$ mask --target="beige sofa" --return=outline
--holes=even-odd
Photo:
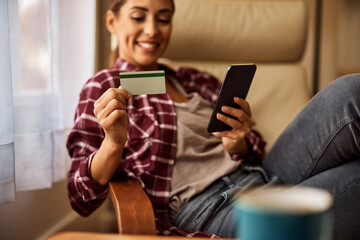
[[[175,0],[176,8],[172,38],[168,49],[161,61],[175,68],[182,66],[191,66],[211,73],[222,80],[229,64],[246,63],[256,63],[258,67],[247,99],[251,104],[254,119],[257,123],[257,127],[262,133],[267,142],[268,150],[287,125],[309,100],[312,95],[310,73],[303,61],[306,56],[305,52],[310,47],[306,45],[309,40],[309,13],[303,1],[293,0]]]
[[[312,93],[311,85],[313,49],[313,28],[309,21],[314,18],[312,14],[307,7],[311,0],[249,0],[175,0],[176,6],[173,34],[169,48],[161,61],[175,68],[182,66],[190,66],[210,72],[222,80],[229,64],[253,62],[259,66],[247,99],[252,106],[252,111],[258,128],[268,142],[268,150],[282,131],[308,101]],[[116,211],[119,233],[124,234],[155,234],[155,223],[151,203],[137,180],[131,180],[109,183],[110,195]]]

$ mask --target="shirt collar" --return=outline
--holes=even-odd
[[[126,61],[120,58],[118,58],[115,63],[115,66],[119,68],[121,72],[131,72],[140,71],[142,70],[138,67],[129,63]]]

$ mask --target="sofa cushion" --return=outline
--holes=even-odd
[[[166,58],[182,60],[207,60],[265,62],[298,61],[302,56],[306,40],[306,8],[304,2],[296,0],[290,1],[247,0],[249,1],[237,0],[176,0],[176,9],[174,17],[174,23],[172,39],[164,56]]]

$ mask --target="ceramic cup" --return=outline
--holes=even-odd
[[[236,215],[236,238],[243,240],[327,240],[331,239],[332,233],[332,216],[331,212],[332,200],[331,194],[326,191],[318,189],[305,187],[298,187],[281,186],[273,187],[260,188],[240,194],[234,204]]]

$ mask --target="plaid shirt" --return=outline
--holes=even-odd
[[[176,155],[177,125],[174,105],[168,94],[161,94],[157,95],[136,95],[127,101],[128,125],[128,136],[122,156],[122,160],[114,178],[118,178],[125,175],[139,180],[152,203],[157,224],[158,234],[167,235],[199,236],[216,237],[212,234],[198,232],[190,233],[171,225],[169,221],[169,196],[172,172]],[[118,59],[114,67],[101,71],[86,82],[80,94],[79,102],[76,110],[74,126],[68,137],[67,146],[72,162],[68,177],[68,195],[73,209],[83,216],[89,215],[93,211],[104,201],[108,193],[108,186],[101,185],[92,179],[89,167],[93,155],[99,148],[104,138],[104,133],[93,112],[95,101],[109,88],[118,88],[120,84],[119,73],[125,71],[140,71],[137,67],[133,66],[122,60]],[[164,69],[167,76],[171,75],[177,78],[187,93],[196,92],[214,105],[221,85],[217,79],[208,74],[189,68],[181,68],[176,72],[160,64],[160,69]],[[265,143],[256,131],[252,130],[246,137],[250,146],[249,157],[263,159]],[[234,155],[232,159],[236,160],[238,156]]]

